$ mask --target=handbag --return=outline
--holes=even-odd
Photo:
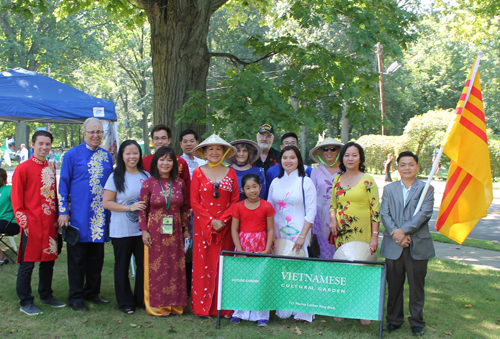
[[[308,247],[307,245],[308,255],[311,258],[319,258],[320,256],[320,249],[318,240],[316,234],[314,234],[313,229],[313,224],[311,227],[311,233],[312,235]],[[304,207],[304,214],[306,209],[305,200],[304,188],[303,185],[304,181],[304,177],[302,177],[302,191]]]

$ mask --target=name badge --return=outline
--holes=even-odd
[[[161,234],[173,234],[173,216],[171,215],[162,215],[162,219]]]

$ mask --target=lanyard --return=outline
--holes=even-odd
[[[172,191],[171,186],[171,179],[170,177],[169,188],[169,194],[168,205],[167,202],[167,198],[162,184],[160,180],[158,179],[160,186],[162,190],[162,192],[166,201],[166,214],[168,214],[168,210],[170,205],[171,199],[171,195]]]

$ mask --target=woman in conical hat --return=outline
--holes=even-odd
[[[218,136],[213,134],[193,150],[197,156],[208,161],[208,163],[194,170],[191,183],[191,204],[194,214],[193,257],[192,291],[191,304],[192,312],[197,316],[204,318],[217,315],[218,273],[218,263],[220,252],[224,250],[233,251],[234,247],[231,235],[231,213],[232,205],[238,202],[240,194],[237,177],[234,169],[222,165],[223,160],[234,155],[236,150],[233,146]],[[230,317],[233,311],[223,310],[220,314],[226,317]]]
[[[247,174],[256,174],[260,179],[261,190],[259,196],[261,199],[265,199],[266,185],[264,173],[264,169],[252,165],[260,156],[260,149],[257,143],[253,141],[245,139],[241,139],[230,142],[236,149],[236,153],[225,161],[230,163],[230,167],[234,169],[237,175],[240,189],[240,201],[246,199],[241,182],[242,178]]]
[[[318,167],[314,168],[311,174],[311,179],[316,188],[317,196],[317,211],[313,227],[313,233],[317,235],[318,242],[320,247],[320,258],[328,259],[332,259],[335,252],[335,246],[328,242],[330,218],[330,214],[329,210],[331,197],[332,185],[334,178],[340,170],[339,166],[340,162],[337,158],[343,143],[330,137],[327,137],[310,151],[309,156],[315,162],[319,163]]]

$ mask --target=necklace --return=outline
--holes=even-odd
[[[358,175],[359,173],[359,172],[347,183],[347,187],[350,187],[350,185]],[[347,173],[346,175],[346,181],[347,179]]]

